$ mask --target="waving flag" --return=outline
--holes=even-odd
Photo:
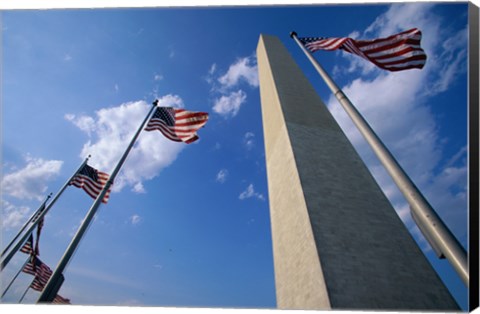
[[[29,237],[27,240],[20,250],[22,252],[28,254],[33,254],[33,237],[31,233]]]
[[[66,298],[63,297],[57,294],[52,302],[54,304],[71,304],[70,299]]]
[[[68,185],[73,185],[84,190],[89,195],[93,198],[96,199],[99,194],[100,194],[109,178],[108,174],[100,171],[86,164],[82,168],[77,174],[71,181]],[[109,189],[102,200],[103,204],[108,202],[109,196],[111,189]]]
[[[312,52],[320,50],[333,50],[340,49],[359,56],[370,61],[382,69],[390,71],[398,71],[416,68],[421,69],[425,65],[427,57],[420,45],[422,34],[419,29],[415,28],[388,37],[371,40],[355,40],[347,37],[339,38],[329,38],[317,37],[311,38],[305,37],[299,39],[305,47]]]
[[[47,273],[51,272],[50,268],[45,264],[38,258],[34,256],[32,256],[28,262],[25,265],[22,271],[28,274],[35,275],[37,275],[41,270],[43,273],[47,272]]]
[[[53,273],[51,269],[38,258],[32,256],[31,260],[23,267],[22,271],[28,274],[35,276],[35,278],[32,283],[30,287],[35,290],[42,291],[44,287]]]
[[[196,131],[205,125],[208,119],[208,113],[202,112],[193,112],[182,109],[177,109],[169,107],[157,107],[144,130],[148,131],[159,130],[164,136],[173,141],[191,143],[197,140],[198,138]]]

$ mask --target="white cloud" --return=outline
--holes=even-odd
[[[119,85],[117,84],[114,85],[115,92],[118,92],[119,90]]]
[[[226,180],[229,173],[227,169],[221,169],[218,173],[217,172],[216,181],[220,183],[224,183]]]
[[[168,94],[164,96],[159,98],[158,99],[158,106],[168,107],[183,108],[184,106],[183,100],[177,95]]]
[[[214,75],[216,71],[217,66],[216,63],[213,63],[210,68],[207,75],[206,75],[205,79],[210,85],[214,85]],[[213,90],[216,88],[212,87],[212,91]]]
[[[217,65],[216,64],[215,62],[214,65],[213,63],[209,70],[209,74],[212,75],[215,73]]]
[[[255,143],[254,139],[255,135],[255,134],[251,132],[247,132],[244,136],[243,141],[243,143],[247,149],[248,150],[252,149],[254,147]]]
[[[233,117],[237,115],[239,111],[241,106],[245,102],[247,95],[241,90],[231,93],[227,96],[222,96],[216,100],[213,109],[215,112],[225,117]]]
[[[92,118],[88,116],[81,116],[77,118],[74,114],[66,114],[64,117],[66,120],[71,122],[84,132],[88,133],[90,137],[91,133],[95,131],[95,120]]]
[[[213,111],[219,114],[226,118],[231,118],[237,115],[242,105],[245,103],[247,95],[242,89],[237,89],[237,86],[244,82],[253,87],[259,87],[259,82],[256,61],[255,57],[245,57],[239,59],[234,63],[230,65],[226,73],[220,76],[216,75],[218,71],[216,62],[212,64],[205,78],[206,81],[212,86],[211,91],[212,94],[220,94],[214,101]],[[231,91],[235,88],[238,91]]]
[[[160,74],[155,74],[154,76],[154,80],[156,81],[163,80],[164,78],[164,76]]]
[[[172,45],[171,47],[170,45],[169,50],[169,58],[172,58],[170,59],[174,58],[175,54],[175,51]]]
[[[217,80],[223,86],[229,88],[234,86],[238,84],[242,80],[246,81],[250,86],[254,87],[258,87],[259,85],[257,66],[254,58],[250,57],[246,57],[240,59],[235,63],[231,65],[226,73]]]
[[[18,227],[27,221],[27,216],[30,212],[30,208],[26,206],[22,206],[18,207],[2,199],[2,220],[1,218],[2,223],[2,227],[7,229],[14,228]]]
[[[440,20],[431,13],[431,3],[393,4],[388,11],[368,27],[361,37],[368,38],[384,37],[414,27],[421,29],[423,34],[422,45],[428,56],[427,65],[421,70],[411,70],[393,73],[380,70],[356,56],[351,56],[346,59],[351,63],[347,71],[359,71],[363,74],[376,72],[376,77],[353,80],[342,88],[345,93],[362,114],[430,202],[437,212],[446,220],[451,221],[451,230],[459,236],[466,231],[466,166],[465,159],[457,165],[453,165],[465,151],[464,149],[453,157],[444,156],[444,141],[439,136],[437,123],[428,103],[428,96],[440,93],[453,83],[458,74],[466,71],[465,57],[467,44],[465,28],[454,34],[440,26]],[[362,157],[403,220],[408,224],[412,223],[404,198],[341,107],[333,95],[328,102],[328,107]],[[445,158],[452,160],[443,166],[439,163]],[[438,172],[437,168],[445,168],[442,172]],[[336,67],[336,74],[340,73]]]
[[[132,190],[137,193],[146,193],[145,189],[142,183],[143,182],[138,182],[133,186]]]
[[[92,155],[89,162],[93,167],[110,174],[129,144],[134,134],[152,106],[143,101],[139,101],[124,104],[110,108],[104,108],[97,111],[94,117],[83,116],[77,119],[72,115],[68,115],[68,120],[89,135],[90,139],[84,144],[80,156]],[[124,186],[130,186],[133,191],[139,193],[145,193],[142,181],[152,179],[158,175],[162,169],[170,165],[185,147],[182,143],[173,142],[167,139],[158,131],[147,132],[143,131],[140,135],[115,181],[113,191],[119,192]],[[178,95],[166,95],[159,99],[159,105],[164,106],[183,107],[183,100]],[[88,123],[81,123],[80,121],[88,121]]]
[[[137,225],[142,220],[140,216],[135,214],[130,217],[130,221],[132,225]]]
[[[255,192],[253,184],[250,184],[245,191],[244,191],[239,195],[239,199],[242,200],[254,197],[260,200],[265,200],[264,195],[257,192]]]
[[[2,187],[2,192],[8,195],[21,199],[34,199],[41,200],[46,196],[47,186],[47,182],[53,180],[59,173],[63,164],[63,161],[55,160],[46,160],[26,157],[27,165],[23,168],[14,172],[5,175],[3,178],[1,183]]]

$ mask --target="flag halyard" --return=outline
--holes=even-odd
[[[385,70],[392,71],[400,71],[415,68],[422,69],[426,63],[427,56],[421,46],[422,33],[419,29],[415,28],[384,38],[370,40],[356,40],[347,37],[339,38],[307,37],[299,38],[302,43],[311,53],[320,50],[333,50],[340,49],[359,56],[373,63],[377,66]]]

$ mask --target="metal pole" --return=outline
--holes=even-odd
[[[0,298],[3,298],[4,296],[7,292],[11,286],[18,276],[23,270],[29,261],[30,260],[30,256],[24,263],[23,265],[16,274],[10,282],[9,284],[3,292]]]
[[[420,229],[426,233],[426,238],[431,238],[459,275],[462,280],[467,287],[469,286],[469,278],[467,254],[465,250],[454,236],[436,213],[431,206],[385,146],[365,120],[342,91],[299,40],[295,32],[291,32],[290,35],[306,55],[354,123],[362,134],[407,200],[418,221],[423,226]]]
[[[10,247],[16,240],[24,230],[27,226],[41,211],[45,209],[46,202],[47,202],[50,197],[51,197],[52,193],[50,193],[46,198],[42,204],[31,216],[23,226],[17,234],[11,241],[4,250],[1,254],[1,257],[3,257]]]
[[[94,216],[104,197],[122,166],[142,129],[143,129],[151,114],[156,107],[158,101],[156,100],[142,123],[133,137],[129,145],[116,166],[101,192],[96,199],[87,213],[83,221],[61,259],[38,299],[37,303],[47,302],[46,303],[52,302],[61,286],[57,282],[62,274],[75,251],[86,230],[90,224]]]
[[[34,278],[28,286],[27,288],[21,297],[18,303],[21,303],[23,300],[25,296],[29,289],[30,289],[31,285],[35,279],[35,276]]]
[[[71,177],[66,182],[56,195],[54,198],[42,212],[40,212],[38,216],[31,226],[28,229],[24,235],[6,257],[2,260],[0,268],[2,271],[9,262],[14,255],[19,249],[33,230],[37,225],[39,221],[43,218],[58,199],[71,181],[87,162],[90,156],[85,159],[85,160]]]

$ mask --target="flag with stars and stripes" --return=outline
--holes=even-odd
[[[309,51],[314,52],[320,50],[333,50],[340,49],[359,56],[368,60],[384,70],[393,71],[400,71],[415,68],[421,69],[425,65],[427,57],[420,44],[422,35],[421,30],[415,28],[384,38],[369,40],[356,40],[347,37],[339,38],[326,38],[320,37],[308,38],[310,37],[298,38]]]
[[[70,182],[69,185],[73,185],[79,188],[81,188],[89,195],[93,198],[96,199],[103,189],[110,176],[106,173],[100,171],[86,164],[82,168]],[[108,203],[109,196],[111,189],[109,188],[102,201],[104,203]]]
[[[33,237],[31,233],[29,237],[20,250],[22,252],[28,254],[33,254]]]
[[[70,299],[66,298],[63,297],[57,294],[52,302],[54,304],[71,304]]]
[[[33,290],[42,291],[44,287],[47,283],[53,273],[53,271],[45,264],[38,258],[32,256],[30,260],[24,267],[22,271],[28,274],[35,276],[35,277],[30,286]]]
[[[42,280],[46,282],[50,277],[52,273],[51,269],[38,258],[34,256],[32,256],[28,262],[27,262],[22,270],[24,272],[35,276],[39,276],[43,278]],[[44,280],[46,277],[46,281]]]
[[[173,141],[191,143],[195,141],[199,138],[196,133],[196,131],[205,125],[208,119],[208,113],[202,112],[193,112],[182,109],[177,109],[169,107],[157,107],[154,113],[150,119],[145,129],[147,131],[159,130],[164,136]]]

